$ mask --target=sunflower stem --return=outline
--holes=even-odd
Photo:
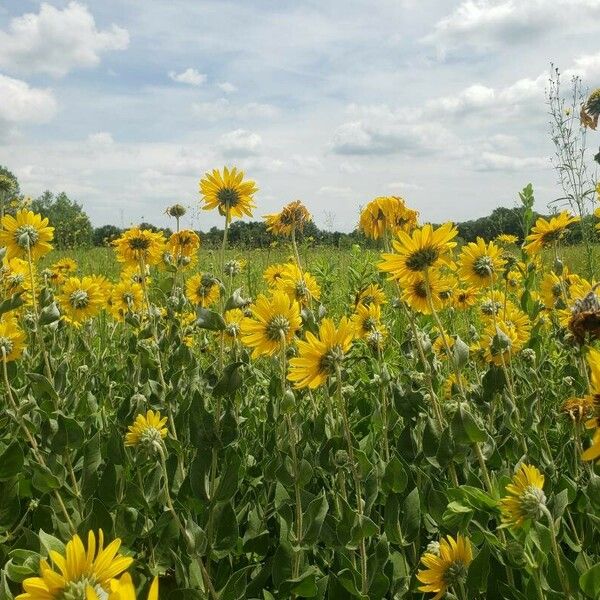
[[[336,361],[335,367],[336,371],[336,393],[339,407],[342,417],[343,427],[347,445],[350,466],[354,481],[356,497],[357,511],[362,525],[364,515],[363,511],[362,488],[360,476],[355,458],[351,432],[348,415],[343,397],[342,384],[342,377],[340,364]],[[366,546],[364,538],[360,540],[359,548],[361,563],[361,592],[366,595],[368,591],[368,576]]]
[[[17,423],[24,433],[31,447],[33,455],[39,465],[46,469],[48,469],[44,459],[39,450],[38,444],[19,414],[19,410],[13,395],[12,390],[8,376],[6,354],[6,349],[2,346],[2,368],[4,383],[7,390],[7,395]],[[72,533],[76,533],[76,529],[72,521],[61,496],[57,489],[53,493],[68,524]]]
[[[211,598],[214,600],[218,600],[219,595],[215,589],[208,572],[200,555],[194,547],[194,542],[182,522],[178,514],[175,510],[170,493],[170,489],[168,473],[166,463],[166,456],[162,440],[155,445],[160,457],[160,462],[163,474],[164,482],[163,490],[169,512],[171,513],[190,552],[196,560],[200,569],[204,583],[208,590]]]
[[[551,533],[551,539],[552,553],[554,557],[561,585],[566,598],[572,598],[570,587],[563,565],[557,540],[557,533],[553,517],[548,508],[542,504],[541,509],[546,516]]]

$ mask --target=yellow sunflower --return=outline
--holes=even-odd
[[[226,325],[224,331],[225,337],[228,342],[232,344],[237,340],[240,339],[242,322],[245,317],[244,313],[240,308],[237,308],[226,311],[223,317]]]
[[[210,306],[219,300],[221,291],[219,281],[209,274],[204,273],[202,274],[197,274],[189,278],[186,284],[186,295],[189,301],[193,304],[204,308]]]
[[[561,411],[570,417],[575,423],[582,423],[593,417],[596,410],[596,403],[593,395],[589,395],[582,397],[572,397],[565,400],[561,406]]]
[[[298,356],[291,359],[287,378],[294,383],[295,388],[307,388],[314,389],[326,383],[328,377],[335,374],[337,369],[351,348],[355,332],[354,326],[347,318],[343,316],[337,329],[333,320],[329,318],[323,319],[320,325],[318,337],[307,331],[306,340],[298,340]]]
[[[256,358],[263,355],[271,356],[281,349],[284,342],[287,347],[291,344],[296,333],[300,328],[302,323],[299,303],[283,292],[275,290],[271,297],[260,294],[256,301],[250,308],[252,316],[243,319],[241,323],[241,339],[243,344],[253,349],[252,357]]]
[[[124,232],[118,239],[113,242],[115,248],[117,260],[130,266],[138,266],[142,263],[147,266],[159,264],[161,262],[165,248],[165,239],[163,233],[135,227]]]
[[[456,289],[453,295],[453,306],[460,310],[466,310],[477,304],[478,300],[478,292],[477,288],[470,286],[469,286]]]
[[[286,205],[280,213],[269,214],[264,216],[268,231],[276,235],[285,236],[291,235],[293,231],[302,231],[306,223],[310,222],[312,218],[309,212],[299,199]]]
[[[53,567],[45,560],[40,560],[40,576],[27,578],[23,583],[24,593],[17,596],[15,600],[60,600],[68,598],[85,598],[89,587],[101,598],[106,598],[111,586],[111,581],[123,573],[133,563],[133,558],[117,554],[122,542],[118,537],[105,548],[103,531],[99,530],[97,538],[92,530],[88,534],[87,550],[78,534],[67,543],[63,554],[55,550],[49,551]]]
[[[216,169],[210,173],[206,173],[204,178],[200,182],[200,193],[205,204],[202,209],[209,210],[217,208],[220,214],[229,221],[233,218],[252,217],[252,210],[255,206],[253,196],[258,190],[254,181],[248,180],[244,181],[244,173],[234,167],[230,170],[225,166],[222,173]]]
[[[275,288],[283,291],[302,305],[308,305],[312,299],[319,300],[321,292],[319,285],[313,275],[306,271],[302,271],[293,263],[286,264],[281,276],[275,284]]]
[[[407,207],[404,200],[399,197],[391,196],[393,197],[378,197],[371,201],[367,205],[361,212],[359,223],[359,228],[368,238],[375,239],[382,237],[386,231],[394,235],[400,231],[410,232],[417,226],[418,220],[418,213]]]
[[[519,343],[518,335],[513,326],[510,325],[501,320],[497,319],[495,323],[491,320],[486,327],[479,341],[479,348],[483,351],[485,360],[499,366],[509,363],[511,358],[516,353]]]
[[[542,515],[542,508],[545,504],[546,498],[543,491],[544,477],[535,466],[522,464],[518,469],[512,479],[511,483],[506,486],[506,494],[500,501],[501,519],[503,524],[512,528],[522,527],[529,520],[537,520]]]
[[[160,412],[155,412],[152,410],[148,410],[146,415],[138,414],[133,425],[128,426],[128,431],[125,436],[125,446],[133,447],[140,445],[151,445],[155,442],[159,442],[167,436],[167,429],[165,426],[168,420],[167,416],[162,418]]]
[[[451,264],[451,252],[457,243],[452,241],[458,232],[452,223],[446,223],[435,230],[430,224],[426,224],[422,228],[416,229],[410,235],[402,230],[397,233],[397,239],[393,241],[394,254],[384,253],[378,266],[379,270],[388,273],[390,278],[395,280],[412,279],[418,277],[420,273],[435,266]]]
[[[473,559],[471,543],[468,538],[458,534],[456,538],[448,536],[435,545],[430,544],[431,551],[426,552],[421,558],[421,562],[426,568],[417,572],[417,579],[425,585],[419,587],[419,591],[436,593],[432,600],[440,600],[451,587],[458,585],[462,585],[466,578],[469,566]]]
[[[505,261],[502,257],[502,250],[492,242],[486,243],[482,238],[478,237],[476,242],[471,242],[463,247],[460,258],[459,265],[459,274],[462,280],[474,286],[479,288],[488,286],[500,276]]]
[[[5,314],[0,320],[0,361],[4,360],[10,362],[20,358],[25,347],[26,334],[20,328],[17,321],[14,317]]]
[[[54,235],[54,228],[48,225],[49,220],[29,210],[19,210],[14,217],[10,215],[6,215],[2,218],[0,232],[0,247],[7,247],[6,258],[16,257],[26,259],[30,254],[33,261],[48,253],[52,248],[51,242]]]
[[[402,282],[403,287],[402,298],[410,308],[420,313],[428,315],[432,313],[431,306],[436,312],[443,308],[446,298],[444,297],[449,287],[448,278],[444,277],[436,270],[432,270],[427,275],[427,282],[424,275],[420,273],[417,274],[410,279]],[[428,286],[431,296],[431,302],[428,298]]]
[[[132,579],[128,573],[124,573],[119,579],[112,579],[110,583],[110,591],[107,599],[105,595],[99,596],[96,591],[89,585],[86,591],[86,596],[85,600],[103,600],[104,597],[107,600],[136,600],[136,594]],[[158,600],[159,584],[156,576],[151,585],[148,593],[147,600]]]
[[[540,252],[542,248],[560,239],[569,225],[573,223],[578,222],[581,218],[570,215],[567,211],[563,211],[559,215],[552,217],[549,221],[543,218],[538,218],[532,230],[531,234],[527,236],[524,249],[529,255],[534,255]]]
[[[69,322],[75,325],[79,325],[85,321],[93,317],[100,311],[104,304],[105,298],[97,282],[96,283],[92,277],[86,276],[80,279],[75,277],[71,277],[65,281],[60,293],[57,297],[63,315]]]
[[[143,289],[141,285],[130,280],[122,280],[113,286],[110,294],[109,301],[110,309],[111,313],[115,319],[122,321],[127,313],[141,312],[144,301]]]
[[[31,300],[30,296],[32,288],[31,275],[28,262],[18,258],[11,258],[6,261],[2,269],[2,280],[5,293],[8,296],[21,292],[27,293],[26,302]],[[35,283],[37,276],[35,264],[32,269]]]
[[[469,384],[468,380],[460,373],[458,378],[454,372],[447,377],[443,383],[442,388],[442,394],[445,399],[450,399],[452,396],[462,394],[461,387],[466,390]]]
[[[369,306],[375,304],[380,306],[386,303],[387,301],[385,293],[381,287],[377,284],[369,284],[358,292],[355,297],[354,306],[355,308],[360,305]]]
[[[369,338],[373,332],[378,332],[379,335],[385,336],[386,328],[381,322],[381,305],[372,303],[368,305],[361,304],[357,305],[355,312],[351,317],[351,321],[355,328],[355,333],[356,337],[363,339]]]
[[[286,270],[287,264],[277,264],[269,265],[265,270],[263,274],[263,278],[269,287],[275,287],[278,281],[282,278],[285,268]]]
[[[184,269],[193,266],[197,258],[197,253],[201,243],[200,238],[193,230],[182,230],[171,235],[166,245],[165,256],[170,258],[172,262],[177,268]]]
[[[502,233],[495,237],[495,241],[499,244],[503,246],[508,246],[513,245],[517,243],[519,238],[515,235]]]

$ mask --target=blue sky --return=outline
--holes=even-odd
[[[145,220],[166,226],[165,207],[176,202],[189,206],[188,225],[203,229],[219,223],[219,216],[199,210],[198,181],[205,171],[228,164],[240,166],[259,185],[257,216],[274,211],[295,198],[304,200],[320,226],[350,231],[355,225],[360,207],[377,195],[401,195],[428,220],[461,220],[485,215],[498,205],[513,206],[518,190],[532,181],[541,211],[560,194],[552,167],[544,92],[551,60],[568,76],[578,73],[591,88],[600,85],[600,53],[597,46],[600,0],[362,0],[294,1],[116,0],[62,1],[4,0],[0,7],[0,162],[18,174],[24,192],[35,197],[45,189],[64,191],[83,204],[95,224],[127,225]],[[592,148],[600,141],[590,137]]]

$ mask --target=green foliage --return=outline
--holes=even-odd
[[[47,191],[32,202],[31,209],[49,219],[54,228],[54,244],[60,249],[91,246],[93,232],[90,220],[80,204],[72,200],[63,192],[55,195]]]

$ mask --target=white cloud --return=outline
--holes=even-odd
[[[227,94],[230,94],[235,92],[239,89],[233,84],[229,82],[221,82],[217,84],[217,86],[221,91]]]
[[[448,51],[461,46],[470,46],[480,50],[490,50],[497,46],[520,42],[530,43],[534,36],[547,33],[552,29],[569,25],[580,28],[585,21],[586,12],[592,19],[596,15],[600,5],[599,0],[463,0],[452,12],[436,22],[432,32],[424,38],[425,42],[434,44],[442,57]]]
[[[0,74],[0,120],[12,123],[43,123],[52,119],[57,111],[57,103],[51,90],[31,87],[26,82],[8,77]]]
[[[195,115],[201,118],[211,121],[215,121],[231,119],[243,120],[253,118],[259,118],[268,119],[273,118],[279,115],[279,110],[275,105],[257,103],[253,102],[239,105],[233,104],[226,98],[221,98],[212,102],[194,103],[192,106],[192,110]]]
[[[596,54],[587,54],[576,57],[573,62],[574,62],[573,67],[565,72],[565,76],[577,75],[585,79],[592,80],[596,80],[600,78],[600,52]]]
[[[417,184],[408,182],[400,181],[395,181],[397,182],[392,182],[387,185],[388,189],[396,191],[411,190],[420,190],[424,188]]]
[[[491,152],[483,152],[475,155],[471,161],[471,165],[474,170],[481,171],[518,171],[528,169],[550,169],[549,159],[541,157],[518,157]]]
[[[421,121],[421,110],[410,111],[404,108],[393,110],[386,106],[365,106],[351,105],[348,111],[350,115],[358,115],[360,119],[344,123],[335,130],[330,148],[335,154],[356,155],[370,155],[401,154],[409,156],[419,156],[433,154],[441,150],[454,152],[459,146],[456,136],[439,123]]]
[[[176,82],[190,85],[195,86],[199,86],[206,82],[207,76],[201,73],[195,68],[187,68],[186,70],[180,73],[176,73],[175,71],[170,71],[168,74],[170,79]]]
[[[258,154],[262,145],[262,138],[256,133],[241,129],[236,129],[221,136],[219,140],[218,145],[225,156],[233,156],[240,157],[254,155]]]
[[[320,195],[340,197],[347,197],[352,195],[353,191],[350,187],[330,186],[323,186],[317,190],[317,194]]]
[[[129,35],[127,30],[112,24],[109,29],[99,30],[92,15],[85,6],[72,0],[62,11],[46,3],[41,3],[39,13],[28,13],[12,19],[8,31],[0,31],[0,66],[10,71],[41,72],[57,77],[62,77],[73,69],[95,67],[100,61],[100,54],[105,51],[126,49],[129,43]]]
[[[109,132],[98,132],[89,135],[87,139],[88,143],[92,148],[97,149],[105,149],[112,146],[114,144],[114,140],[112,136]]]

